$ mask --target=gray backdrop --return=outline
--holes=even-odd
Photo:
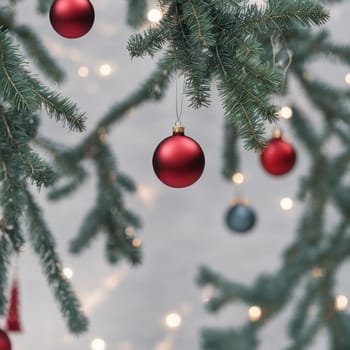
[[[298,152],[298,164],[292,173],[282,178],[272,178],[262,171],[257,154],[242,151],[242,168],[247,180],[241,190],[258,212],[259,221],[252,233],[243,237],[229,233],[223,222],[223,216],[234,194],[234,185],[224,182],[220,174],[223,113],[216,96],[210,108],[196,111],[184,107],[183,122],[187,128],[187,133],[201,144],[206,155],[206,167],[202,178],[192,187],[185,189],[170,189],[160,183],[152,172],[151,160],[154,148],[163,138],[169,135],[175,118],[175,90],[173,86],[159,104],[147,104],[132,112],[108,137],[117,155],[120,168],[135,179],[140,189],[139,194],[127,199],[130,206],[141,215],[145,227],[137,234],[143,240],[144,260],[143,265],[132,270],[126,263],[110,267],[104,260],[104,243],[102,234],[88,251],[77,257],[69,255],[67,251],[68,242],[76,233],[86,212],[93,204],[95,196],[95,180],[93,175],[85,187],[69,199],[53,204],[45,201],[45,190],[39,197],[49,224],[56,237],[59,251],[66,265],[74,270],[73,284],[91,321],[90,331],[79,337],[69,335],[41,271],[39,263],[30,248],[20,257],[19,266],[21,313],[24,333],[11,336],[15,350],[75,350],[90,349],[92,340],[97,337],[104,339],[108,350],[200,350],[199,330],[203,326],[237,326],[247,320],[247,307],[238,303],[213,316],[206,313],[203,293],[194,283],[199,265],[204,263],[235,280],[250,283],[262,272],[274,272],[280,265],[280,255],[293,238],[299,215],[303,210],[302,204],[296,202],[293,210],[286,212],[280,209],[279,202],[282,197],[295,195],[298,188],[298,177],[308,172],[308,161],[298,143],[288,131],[288,122],[281,122],[287,138],[293,142]],[[131,31],[125,24],[126,1],[95,0],[96,22],[90,33],[77,41],[60,38],[52,29],[48,19],[35,13],[35,1],[22,1],[18,21],[34,25],[47,46],[67,72],[68,78],[65,84],[57,88],[77,102],[88,115],[88,131],[113,103],[122,99],[135,89],[152,70],[154,63],[148,59],[130,61],[125,47]],[[263,329],[260,350],[281,350],[287,343],[285,326],[292,309],[292,305]],[[348,42],[348,16],[350,4],[333,7],[331,27],[335,41]],[[44,116],[43,131],[54,139],[70,144],[76,144],[83,136],[71,133]],[[344,77],[346,69],[318,63],[310,70],[330,79],[339,86],[345,86]],[[164,324],[164,316],[173,310],[182,316],[182,326],[170,331]],[[350,282],[345,277],[349,269],[344,266],[339,277],[339,292],[350,294]],[[99,75],[98,68],[103,63],[111,64],[113,70],[111,76],[103,78]],[[327,349],[325,333],[311,348],[319,350]],[[85,78],[78,77],[77,71],[80,66],[88,66],[90,74]],[[294,85],[293,96],[301,103],[305,102],[300,89]]]

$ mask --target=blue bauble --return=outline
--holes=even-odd
[[[254,226],[256,219],[256,215],[253,209],[249,206],[243,204],[237,203],[229,208],[226,214],[225,219],[227,225],[230,230],[240,233],[244,233],[250,230]]]

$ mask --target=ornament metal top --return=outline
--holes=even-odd
[[[176,188],[181,188],[189,186],[196,182],[199,179],[203,172],[205,164],[205,157],[200,145],[193,139],[184,135],[185,128],[182,126],[174,126],[172,136],[166,138],[158,144],[154,153],[152,162],[155,173],[159,179],[161,181],[168,186]]]

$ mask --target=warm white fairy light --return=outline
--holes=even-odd
[[[83,78],[87,77],[89,75],[89,71],[88,67],[84,66],[82,66],[78,68],[78,75]]]
[[[280,109],[279,114],[280,116],[285,119],[290,119],[293,115],[293,110],[288,106],[284,106]]]
[[[348,84],[350,84],[350,73],[347,73],[345,76],[345,82]]]
[[[177,328],[181,325],[182,321],[182,320],[181,316],[177,313],[171,313],[166,316],[165,321],[166,326],[170,328]]]
[[[260,320],[262,316],[262,309],[258,306],[254,305],[254,306],[249,307],[248,312],[248,317],[250,321],[255,322]]]
[[[125,234],[130,237],[132,237],[134,235],[135,231],[135,229],[131,226],[129,226],[125,228]]]
[[[324,276],[324,272],[322,268],[318,267],[316,267],[312,269],[311,272],[312,276],[315,278],[322,278]]]
[[[287,197],[281,199],[280,204],[281,208],[286,211],[291,210],[293,207],[293,200],[291,198]]]
[[[147,204],[153,204],[154,201],[156,196],[156,192],[155,191],[152,187],[140,184],[137,187],[137,193],[143,202]]]
[[[204,303],[208,303],[212,297],[214,293],[214,287],[211,285],[207,285],[202,291],[202,302]]]
[[[132,245],[135,247],[140,247],[142,244],[142,240],[139,238],[134,238],[132,241]]]
[[[99,71],[100,75],[105,77],[109,76],[112,72],[112,67],[108,64],[103,64],[99,67]]]
[[[70,268],[66,267],[64,268],[63,268],[62,272],[64,276],[68,279],[71,279],[73,276],[73,270]]]
[[[232,179],[233,183],[237,184],[238,185],[243,184],[244,180],[244,175],[242,173],[238,172],[237,172],[232,175]]]
[[[339,311],[343,311],[347,309],[349,302],[348,298],[344,295],[337,295],[335,299],[335,308]]]
[[[147,16],[148,20],[153,23],[159,23],[163,16],[162,12],[158,9],[156,8],[152,8],[154,9],[149,10]]]
[[[104,340],[100,338],[96,338],[91,342],[91,346],[92,350],[105,350],[106,348],[106,344]]]

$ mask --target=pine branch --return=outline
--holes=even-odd
[[[0,32],[0,87],[4,99],[8,101],[14,105],[18,111],[25,112],[34,112],[39,108],[40,103],[36,95],[31,86],[28,72],[25,68],[24,57],[19,54],[19,50],[10,37],[7,32]]]
[[[41,69],[45,76],[49,78],[58,83],[62,82],[65,76],[65,74],[61,68],[57,64],[53,58],[52,58],[47,50],[42,44],[40,40],[34,32],[27,26],[22,25],[20,26],[16,26],[12,29],[15,34],[19,37],[24,48],[29,55],[36,63],[39,69]]]
[[[135,28],[141,26],[145,21],[146,19],[145,12],[146,14],[147,2],[146,0],[127,0],[129,1],[128,6],[128,14],[127,21],[130,26]]]
[[[26,190],[26,205],[27,203],[26,217],[28,228],[28,234],[34,250],[39,257],[45,274],[49,284],[53,290],[55,297],[59,303],[62,314],[66,321],[71,332],[78,334],[87,330],[88,325],[88,321],[81,311],[80,305],[68,281],[63,275],[61,262],[56,252],[54,240],[42,217],[41,212],[30,193]]]
[[[253,32],[257,31],[261,32],[265,32],[289,30],[299,26],[310,26],[314,25],[319,26],[325,24],[329,19],[329,12],[325,10],[319,3],[313,0],[309,0],[300,2],[296,1],[286,1],[282,2],[278,0],[269,0],[266,7],[260,7],[256,5],[251,5],[238,14],[238,18],[242,18],[240,26],[241,30]]]
[[[9,258],[10,254],[9,245],[8,241],[5,235],[0,232],[0,315],[4,317],[7,310],[7,302],[8,272]]]

